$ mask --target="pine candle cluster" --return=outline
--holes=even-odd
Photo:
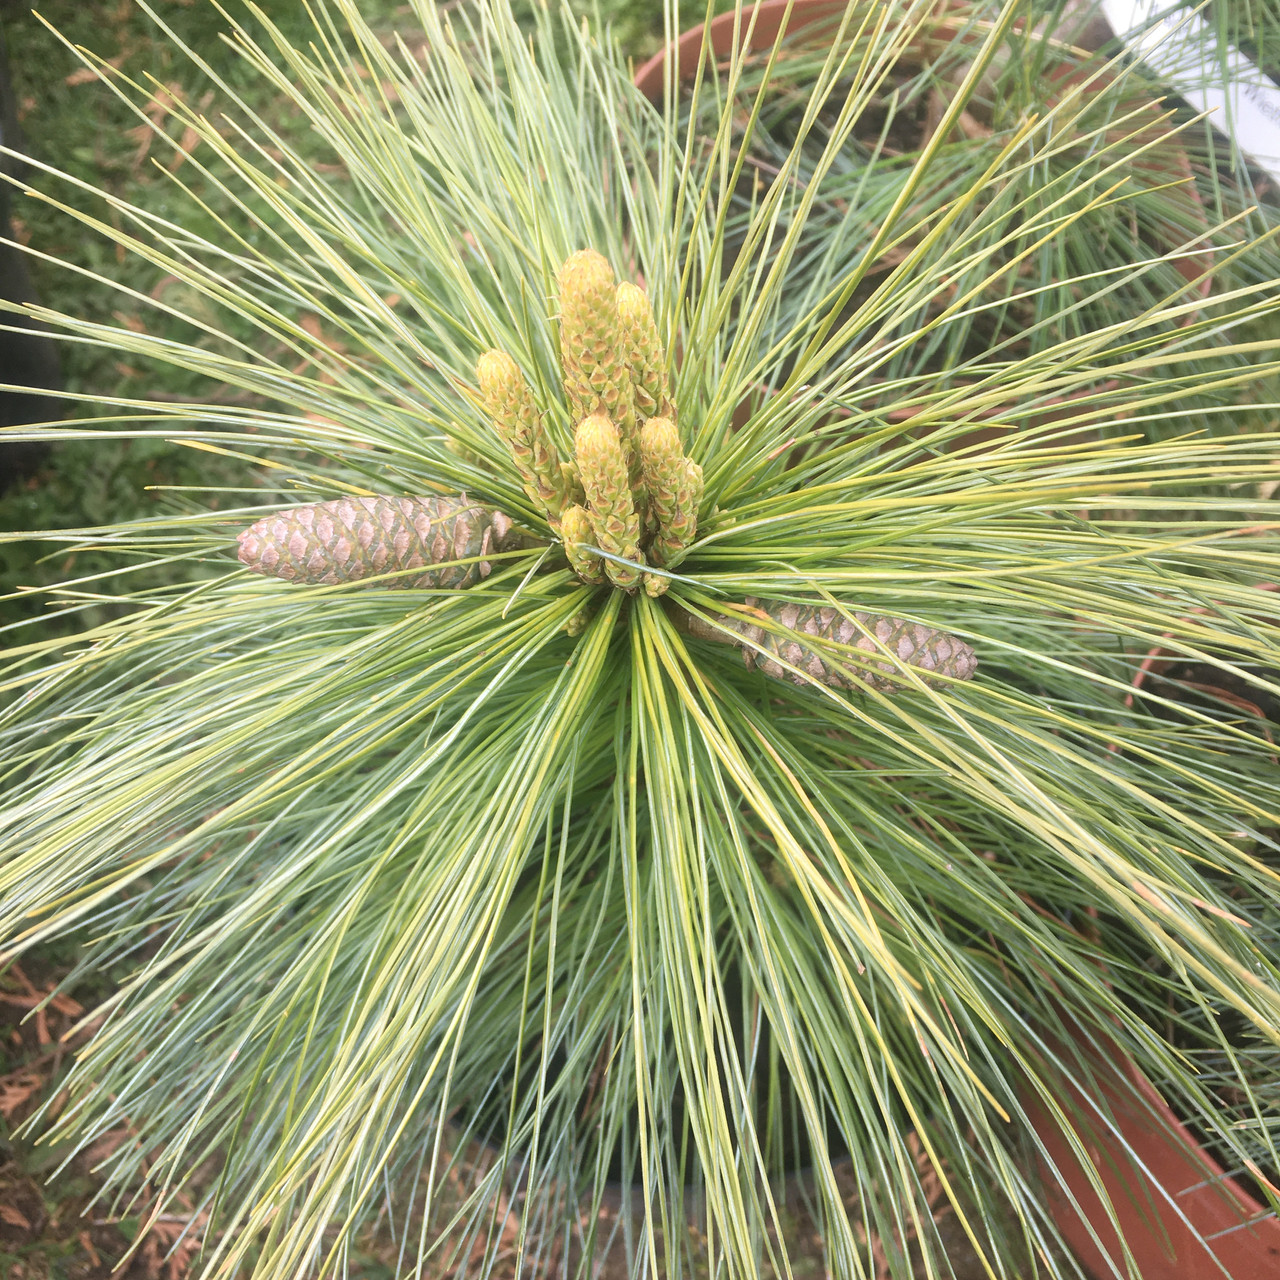
[[[572,459],[562,459],[546,427],[545,413],[512,356],[496,349],[482,354],[476,367],[480,403],[494,430],[506,444],[523,488],[559,537],[569,565],[584,583],[659,596],[668,591],[669,578],[646,570],[671,565],[694,542],[703,490],[702,470],[683,451],[661,342],[647,295],[633,283],[616,284],[611,264],[595,250],[573,253],[558,273],[563,390],[574,428]],[[252,571],[308,585],[369,582],[389,588],[450,589],[474,586],[492,573],[491,555],[546,544],[515,528],[508,515],[459,496],[411,497],[372,495],[315,503],[270,514],[239,534],[239,560]],[[971,678],[977,665],[973,648],[951,634],[920,624],[852,608],[748,598],[733,612],[699,616],[672,602],[667,613],[686,634],[739,647],[747,667],[800,685],[813,680],[840,689],[861,685],[889,693],[906,684],[899,664],[907,664],[931,688]],[[581,630],[583,612],[569,631]]]
[[[669,565],[694,540],[703,486],[701,468],[683,453],[666,370],[666,360],[649,300],[642,288],[630,283],[617,284],[610,262],[595,250],[572,254],[559,271],[560,343],[563,388],[574,431],[574,457],[570,463],[559,459],[531,390],[510,355],[493,349],[482,356],[475,369],[482,399],[495,430],[508,444],[527,495],[545,511],[551,527],[560,533],[568,560],[581,580],[634,592],[642,583],[651,597],[665,593],[669,581],[640,567]]]

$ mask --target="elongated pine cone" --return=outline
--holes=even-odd
[[[574,504],[564,509],[560,530],[567,557],[572,568],[584,582],[594,585],[602,584],[605,579],[604,562],[582,544],[594,543],[595,535],[588,512],[580,505]]]
[[[620,430],[629,459],[634,449],[635,418],[630,377],[620,345],[614,272],[606,257],[591,249],[572,254],[559,271],[561,357],[566,395],[574,422],[596,411],[606,414]]]
[[[579,424],[575,438],[577,463],[589,506],[589,517],[598,548],[632,561],[640,561],[640,522],[629,483],[627,462],[617,429],[605,414],[591,414]],[[640,571],[605,560],[605,572],[618,587],[632,591],[639,583]]]
[[[658,416],[647,421],[639,434],[639,449],[645,483],[656,528],[650,549],[653,563],[665,564],[690,543],[696,534],[697,510],[702,494],[700,469],[682,454],[677,428],[669,418]]]
[[[491,349],[481,356],[476,367],[477,381],[493,427],[510,447],[525,492],[545,510],[552,520],[556,520],[572,491],[574,480],[572,471],[563,464],[546,430],[532,392],[515,362],[507,353]]]
[[[676,493],[675,509],[669,523],[654,542],[654,550],[660,561],[665,563],[691,544],[696,536],[698,513],[704,491],[704,481],[702,467],[687,457],[682,459],[683,471]]]
[[[396,588],[448,588],[469,586],[488,576],[493,566],[484,557],[493,552],[521,549],[525,540],[503,513],[471,503],[461,497],[372,497],[348,497],[289,509],[264,517],[239,534],[239,560],[254,572],[291,581],[319,585],[355,582],[402,570],[423,569],[421,574],[407,574],[376,584]]]
[[[630,374],[636,411],[641,417],[648,418],[661,414],[670,418],[674,411],[670,396],[663,351],[649,298],[639,286],[625,282],[618,285],[616,296],[619,331],[623,354]]]
[[[869,664],[843,663],[804,644],[799,638],[776,634],[737,615],[716,615],[716,621],[738,633],[748,643],[741,645],[746,665],[769,676],[803,685],[806,679],[784,667],[778,659],[832,688],[849,688],[860,683],[885,692],[899,691],[906,683],[894,664],[884,657],[885,649],[916,671],[927,686],[945,689],[948,680],[969,680],[978,665],[974,649],[954,635],[920,624],[860,610],[842,611],[829,606],[812,606],[746,597],[746,606],[760,611],[786,630],[847,646],[868,656]],[[689,614],[683,624],[691,634],[725,643],[733,643],[724,633]],[[945,679],[930,678],[930,672]]]
[[[645,481],[659,533],[667,532],[675,514],[680,486],[684,479],[684,457],[675,425],[665,415],[649,419],[641,430],[639,438],[641,462]]]

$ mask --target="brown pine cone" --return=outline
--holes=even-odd
[[[833,688],[848,688],[860,683],[885,692],[895,692],[904,687],[903,677],[883,653],[887,650],[916,671],[927,686],[946,689],[949,680],[930,678],[929,672],[953,680],[968,680],[974,675],[978,664],[973,648],[950,633],[908,621],[855,609],[842,612],[832,607],[807,605],[747,597],[744,603],[795,635],[773,633],[739,615],[716,615],[716,621],[741,635],[747,643],[739,641],[746,665],[769,676],[803,685],[807,680],[782,665],[782,661]],[[861,652],[872,660],[866,665],[842,662],[803,643],[801,636],[820,638]],[[726,634],[688,614],[681,623],[690,634],[724,643],[734,643]]]
[[[319,585],[355,582],[402,570],[426,569],[375,584],[395,588],[448,588],[469,586],[488,576],[493,566],[483,557],[492,552],[520,549],[526,542],[504,513],[470,503],[462,497],[372,497],[350,497],[292,508],[264,517],[238,535],[240,561],[255,572],[296,582]]]

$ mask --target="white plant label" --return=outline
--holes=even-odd
[[[1142,60],[1197,111],[1207,112],[1210,122],[1274,179],[1280,183],[1280,88],[1252,61],[1233,47],[1221,51],[1214,30],[1201,14],[1168,6],[1168,0],[1102,0],[1102,9],[1116,34],[1133,54]]]

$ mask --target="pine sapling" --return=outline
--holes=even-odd
[[[464,497],[348,497],[284,510],[264,517],[238,535],[240,562],[256,573],[312,585],[352,583],[399,573],[376,585],[398,588],[454,588],[470,586],[491,574],[488,554],[519,549],[529,544],[504,513],[468,502]]]

